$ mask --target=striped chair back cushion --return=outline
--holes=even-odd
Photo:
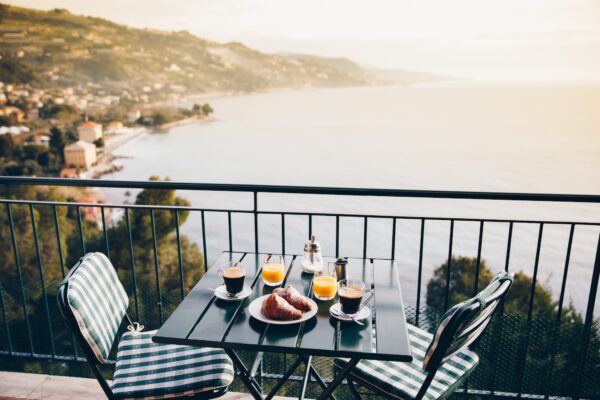
[[[80,263],[68,277],[67,301],[82,334],[97,359],[101,363],[105,363],[107,359],[119,328],[124,317],[129,303],[128,296],[119,280],[115,270],[109,259],[103,253],[89,253],[81,259]]]
[[[432,341],[426,353],[423,363],[423,370],[428,371],[440,365],[472,344],[483,332],[491,319],[493,313],[512,285],[514,277],[512,273],[500,272],[494,276],[490,284],[475,297],[455,305],[445,313],[437,327]]]

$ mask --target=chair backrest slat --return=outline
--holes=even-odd
[[[129,300],[112,264],[103,253],[87,253],[69,273],[61,285],[64,292],[64,298],[59,298],[59,304],[63,310],[70,313],[76,321],[76,325],[71,329],[78,329],[90,351],[101,364],[106,362],[127,309]]]
[[[447,311],[442,318],[437,328],[432,342],[427,350],[423,365],[424,371],[435,371],[443,363],[470,345],[478,339],[489,323],[495,310],[512,285],[514,277],[512,273],[502,272],[495,275],[490,284],[475,297],[459,303]]]

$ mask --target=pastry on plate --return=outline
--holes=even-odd
[[[261,312],[265,317],[276,320],[294,320],[302,318],[303,314],[302,312],[294,307],[283,298],[275,293],[271,293],[262,303]]]
[[[300,294],[293,286],[289,285],[285,288],[278,288],[274,290],[274,293],[280,296],[295,308],[301,311],[306,312],[312,310],[312,305],[309,299]]]

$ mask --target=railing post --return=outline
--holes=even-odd
[[[254,225],[255,247],[254,245],[255,256],[258,264],[259,244],[259,239],[258,234],[259,236],[258,221],[258,194],[255,190],[253,193],[253,207],[254,221]]]
[[[22,302],[24,319],[26,326],[28,334],[28,338],[30,349],[30,354],[33,355],[34,351],[31,327],[29,319],[29,316],[24,287],[22,272],[18,250],[14,225],[13,217],[11,208],[10,203],[6,203],[7,212],[8,216],[14,257],[17,270],[17,276],[20,289],[21,301]]]
[[[181,248],[181,244],[179,224],[180,224],[179,215],[179,210],[175,210],[174,213],[175,213],[176,235],[178,254],[178,263],[180,279],[180,294],[182,301],[185,296],[184,283],[184,277],[183,264]]]
[[[207,251],[206,234],[205,213],[203,209],[201,212],[201,216],[202,238],[202,243],[204,259],[204,272],[206,273],[208,269],[208,256]]]
[[[82,250],[82,255],[84,255],[87,253],[86,248],[84,236],[83,224],[82,221],[81,210],[79,206],[76,207],[78,221],[78,225]]]
[[[550,369],[549,369],[546,381],[546,391],[544,396],[546,400],[549,398],[551,388],[552,376],[554,372],[556,352],[556,346],[560,332],[560,328],[562,320],[562,312],[566,285],[570,261],[573,240],[575,229],[575,224],[570,224],[570,230],[565,258],[561,288],[555,324],[553,331],[552,347],[552,351],[550,363]]]
[[[424,239],[425,219],[421,218],[420,233],[419,256],[418,274],[417,283],[416,305],[415,316],[415,324],[418,328],[419,324],[420,307],[421,287],[422,275],[423,261],[424,243]]]
[[[8,321],[7,312],[5,307],[4,300],[3,291],[1,281],[0,284],[0,310],[2,311],[3,321],[5,328],[7,337],[7,341],[8,345],[9,355],[13,353],[13,348],[10,330],[10,327]]]
[[[454,229],[454,221],[453,218],[450,222],[449,244],[448,251],[447,267],[446,274],[446,286],[444,302],[444,312],[448,309],[449,300],[450,284],[450,278],[452,262],[453,241]]]
[[[580,361],[578,371],[578,383],[575,387],[575,393],[573,397],[574,400],[579,399],[583,391],[582,385],[584,384],[583,376],[586,375],[585,369],[586,357],[590,339],[591,331],[594,315],[594,311],[600,276],[600,235],[599,235],[593,272],[588,299],[588,300],[582,338],[582,349],[580,355]]]
[[[29,208],[32,227],[32,233],[34,238],[34,242],[36,251],[36,255],[38,270],[40,277],[40,282],[44,304],[47,318],[49,332],[49,338],[51,349],[52,355],[55,356],[56,354],[54,341],[54,337],[47,294],[45,281],[45,277],[40,248],[37,229],[37,225],[35,220],[35,216],[33,204],[30,204]]]
[[[108,235],[105,217],[105,207],[100,207],[101,211],[101,216],[103,229],[103,233],[105,245],[106,255],[109,260],[110,258],[110,251],[109,244]]]
[[[285,228],[285,215],[283,212],[281,215],[281,247],[282,255],[285,256],[286,252],[286,247]]]
[[[132,276],[133,292],[136,315],[137,321],[140,321],[140,316],[138,296],[137,281],[135,263],[135,258],[133,248],[133,240],[132,236],[130,219],[129,214],[129,208],[124,208],[126,222],[128,233],[128,238],[130,257],[131,268]]]
[[[159,315],[161,326],[164,322],[163,311],[162,296],[161,292],[160,279],[159,262],[158,257],[159,259],[157,244],[154,209],[151,209],[150,213],[151,219],[152,233],[153,247],[154,257],[155,271],[156,281],[157,299],[159,310]]]

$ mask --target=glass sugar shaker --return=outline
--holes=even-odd
[[[321,271],[323,267],[323,260],[321,251],[321,247],[320,243],[316,240],[315,235],[312,235],[310,240],[307,241],[304,248],[304,259],[302,263],[303,269],[308,272],[312,272]]]

